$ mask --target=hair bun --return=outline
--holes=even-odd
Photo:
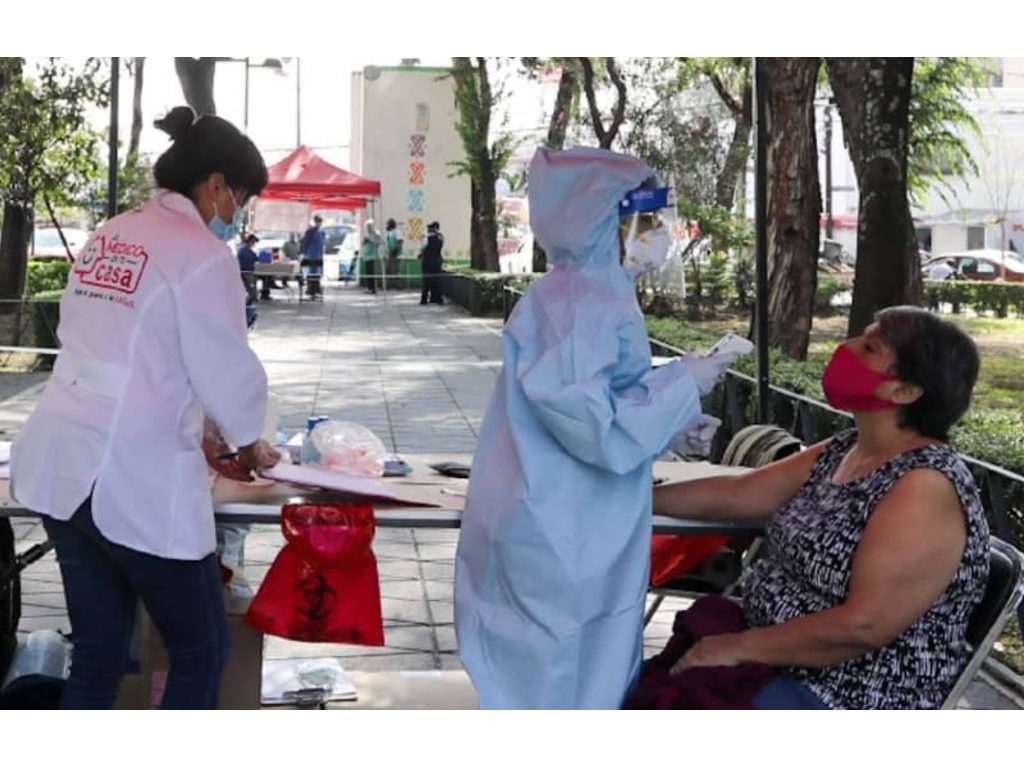
[[[158,119],[154,122],[154,126],[168,134],[175,141],[179,140],[185,133],[196,121],[196,116],[191,107],[185,106],[179,106],[174,108],[163,117]]]

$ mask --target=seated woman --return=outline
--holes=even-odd
[[[895,307],[879,312],[864,334],[839,346],[825,371],[822,386],[830,405],[853,413],[857,427],[767,467],[739,476],[715,477],[654,489],[654,513],[689,519],[765,519],[767,555],[752,568],[744,582],[743,612],[747,630],[706,637],[692,646],[672,669],[757,663],[779,668],[779,673],[753,701],[758,708],[867,708],[908,709],[940,707],[968,659],[967,625],[983,594],[988,576],[989,533],[978,489],[967,467],[947,443],[950,430],[967,409],[980,364],[975,344],[956,326],[916,307]]]

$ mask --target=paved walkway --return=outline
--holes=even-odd
[[[370,296],[353,287],[327,283],[324,303],[299,303],[276,300],[262,304],[251,342],[264,363],[278,406],[280,428],[288,434],[303,428],[310,414],[359,422],[371,428],[396,453],[472,452],[501,360],[500,321],[467,317],[458,307],[418,306],[418,294],[398,293]],[[419,671],[460,669],[453,625],[452,587],[456,531],[380,529],[376,541],[387,645],[381,648],[296,643],[267,637],[266,657],[336,656],[347,670]],[[24,572],[22,633],[45,627],[69,631],[59,572],[52,554]],[[9,439],[31,411],[45,375],[0,375],[0,439]],[[246,544],[247,576],[254,586],[260,583],[283,541],[275,527],[255,527]],[[669,636],[673,615],[684,603],[668,598],[645,632],[645,649],[649,655],[659,649]],[[1015,704],[984,683],[976,683],[964,704],[965,708],[1012,708]],[[23,546],[43,537],[40,523],[21,521],[15,530]]]

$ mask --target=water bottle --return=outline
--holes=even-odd
[[[319,424],[330,419],[326,416],[313,416],[307,419],[307,432],[303,440],[301,455],[301,463],[305,465],[319,463],[320,459],[320,454],[312,440],[312,430]]]

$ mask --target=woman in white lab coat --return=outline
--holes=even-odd
[[[157,123],[174,141],[153,167],[158,192],[148,204],[113,218],[95,232],[72,267],[61,303],[60,355],[36,409],[15,440],[12,451],[12,496],[40,515],[55,547],[63,578],[74,647],[71,673],[60,702],[66,708],[111,708],[126,665],[137,600],[141,600],[162,635],[171,660],[163,702],[165,708],[215,708],[229,643],[215,548],[213,511],[202,442],[204,413],[217,424],[247,469],[275,464],[278,455],[262,439],[267,401],[267,375],[247,343],[243,291],[236,262],[226,243],[236,231],[245,203],[267,184],[267,170],[255,145],[231,124],[212,115],[196,120],[190,108],[178,107]]]

